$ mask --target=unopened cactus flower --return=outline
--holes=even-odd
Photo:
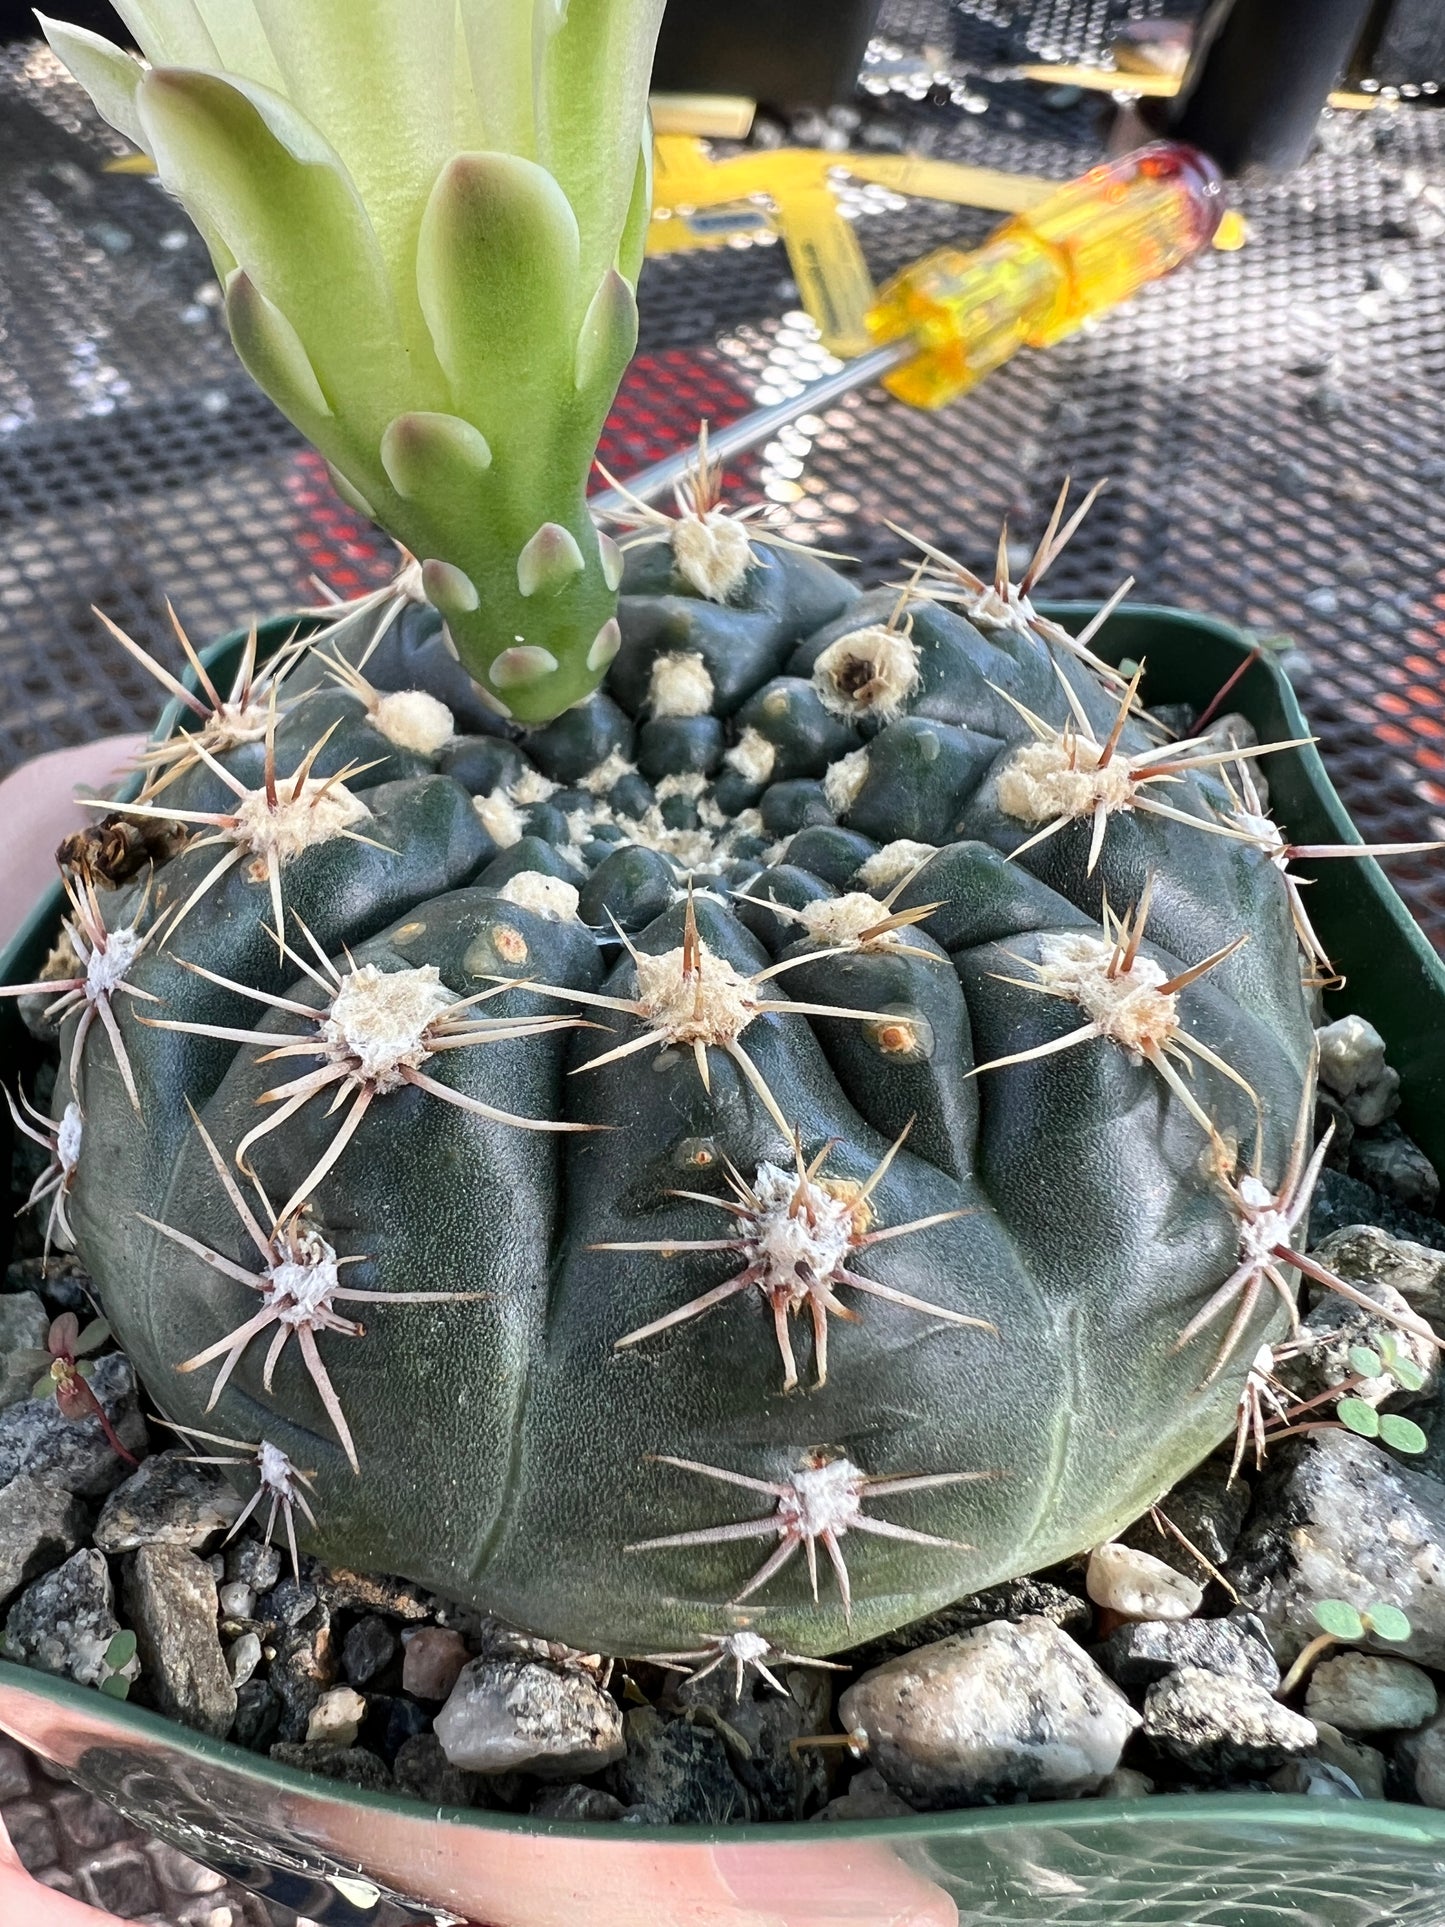
[[[646,97],[660,0],[122,0],[116,9],[142,51],[138,59],[90,31],[41,17],[46,37],[114,127],[149,155],[210,246],[235,347],[255,379],[329,461],[340,493],[404,544],[463,661],[501,710],[531,722],[554,716],[594,688],[615,650],[619,551],[588,517],[584,493],[601,427],[637,338],[636,286],[651,201]]]

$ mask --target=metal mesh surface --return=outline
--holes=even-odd
[[[894,575],[904,548],[881,524],[887,515],[977,564],[989,555],[1001,516],[1022,544],[1039,532],[1063,474],[1112,484],[1047,585],[1057,595],[1104,596],[1129,572],[1141,597],[1209,611],[1294,642],[1300,681],[1332,774],[1367,838],[1425,837],[1445,818],[1445,438],[1445,114],[1398,102],[1360,116],[1326,116],[1312,160],[1288,183],[1239,195],[1251,235],[1241,252],[1212,255],[1046,355],[1023,354],[971,396],[933,417],[913,413],[874,390],[800,422],[740,470],[781,507],[787,529],[857,556],[870,577]],[[205,250],[153,180],[99,171],[121,148],[44,51],[28,44],[0,52],[0,769],[38,751],[149,721],[156,698],[88,613],[92,602],[165,655],[165,596],[201,637],[314,597],[313,575],[350,594],[390,573],[385,543],[335,500],[321,466],[240,372],[226,340]],[[790,137],[895,147],[1066,179],[1100,154],[1108,102],[1008,77],[1024,58],[1100,59],[1119,19],[1189,15],[1179,0],[891,1],[865,71],[860,126],[802,117]],[[643,273],[643,345],[614,411],[602,457],[622,474],[687,439],[701,414],[718,423],[829,365],[797,303],[782,247],[761,245],[653,259]],[[946,239],[982,237],[996,218],[854,186],[845,197],[872,269],[880,276]],[[1445,872],[1426,861],[1394,865],[1396,879],[1435,941],[1445,944]]]

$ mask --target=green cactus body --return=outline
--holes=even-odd
[[[1028,613],[985,624],[920,601],[890,626],[893,598],[863,597],[817,560],[756,543],[728,597],[697,595],[665,542],[630,554],[618,655],[603,692],[530,735],[476,710],[430,609],[407,607],[347,687],[325,676],[325,657],[361,662],[377,615],[344,619],[284,683],[269,815],[259,742],[175,770],[152,809],[195,813],[193,846],[98,902],[109,932],[168,918],[109,1001],[136,1088],[133,1104],[110,1038],[93,1022],[69,1078],[79,1005],[65,1018],[56,1116],[75,1094],[86,1116],[68,1213],[106,1314],[160,1407],[176,1422],[281,1451],[312,1479],[310,1547],[335,1562],[394,1571],[587,1651],[694,1652],[749,1621],[780,1649],[824,1655],[1102,1540],[1140,1512],[1230,1431],[1246,1365],[1280,1308],[1266,1288],[1209,1384],[1234,1301],[1183,1347],[1178,1337],[1241,1263],[1240,1170],[1283,1188],[1310,1069],[1311,1029],[1284,877],[1265,849],[1228,835],[1232,799],[1212,767],[1155,776],[1171,753],[1131,718],[1109,755],[1129,764],[1097,838],[1088,812],[1011,858],[1044,824],[1019,811],[1062,742],[1109,739],[1121,694]],[[409,726],[377,693],[421,683],[457,712],[459,732]]]

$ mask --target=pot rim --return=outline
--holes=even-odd
[[[820,1845],[831,1839],[923,1841],[1060,1823],[1074,1833],[1145,1826],[1152,1822],[1272,1824],[1335,1835],[1361,1834],[1416,1845],[1445,1847],[1445,1812],[1405,1802],[1325,1799],[1304,1795],[1211,1792],[1155,1794],[1138,1798],[1076,1799],[924,1812],[901,1818],[819,1824],[815,1822],[751,1822],[713,1827],[683,1824],[653,1825],[561,1821],[476,1808],[453,1808],[329,1780],[179,1725],[154,1711],[107,1698],[72,1681],[0,1658],[0,1713],[7,1694],[17,1692],[113,1721],[115,1726],[270,1789],[312,1799],[330,1799],[379,1812],[425,1813],[437,1822],[493,1832],[559,1839],[630,1841],[653,1847]]]

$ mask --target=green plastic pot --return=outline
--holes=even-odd
[[[506,1927],[958,1927],[994,1922],[1050,1927],[1445,1927],[1445,1813],[1402,1804],[1264,1795],[1208,1794],[1018,1806],[846,1825],[663,1829],[559,1824],[480,1811],[447,1811],[301,1774],[89,1690],[0,1661],[0,1726],[144,1828],[257,1892],[331,1927],[389,1927],[441,1918]],[[1311,919],[1349,985],[1338,1003],[1377,1025],[1402,1076],[1401,1122],[1437,1163],[1445,1161],[1445,970],[1373,859],[1299,865],[1318,878],[1309,896]],[[1225,624],[1165,608],[1118,611],[1094,645],[1107,657],[1148,661],[1147,700],[1205,704],[1249,655],[1249,641]],[[1298,842],[1358,841],[1314,748],[1279,751],[1265,760],[1275,815]],[[1269,741],[1308,734],[1292,690],[1275,663],[1256,660],[1229,698]],[[47,895],[0,959],[2,981],[27,981],[53,939],[61,908],[58,888]],[[206,659],[225,676],[242,638],[218,642]],[[1057,605],[1048,612],[1073,627],[1087,619],[1085,605]],[[261,631],[273,648],[295,625],[279,620]]]

